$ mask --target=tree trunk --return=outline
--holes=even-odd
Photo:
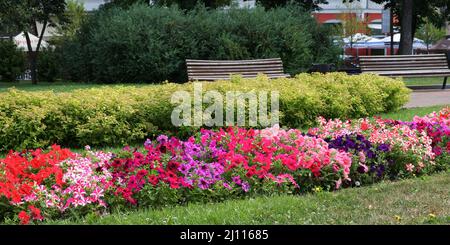
[[[38,83],[37,70],[37,52],[33,51],[28,53],[30,54],[28,55],[29,59],[31,75],[32,80],[32,84],[36,85]]]
[[[446,35],[450,35],[450,21],[447,21],[446,24]]]
[[[37,81],[36,66],[36,54],[33,50],[31,45],[31,41],[29,35],[27,31],[24,32],[24,33],[27,43],[28,52],[29,67],[31,72],[32,84],[37,84],[38,80]]]
[[[413,29],[412,31],[413,25],[413,0],[402,0],[401,11],[401,37],[399,50],[399,54],[402,55],[411,55],[413,50]]]
[[[47,24],[47,20],[44,20],[43,25],[43,27],[39,36],[38,36],[39,38],[38,43],[36,49],[36,53],[38,53],[40,49],[41,43],[43,38],[43,34],[44,35]]]

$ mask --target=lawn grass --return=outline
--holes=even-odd
[[[346,189],[335,192],[325,192],[300,196],[285,195],[226,201],[221,203],[191,204],[184,206],[168,207],[157,210],[148,209],[129,212],[116,212],[103,217],[92,217],[79,220],[69,220],[47,221],[48,224],[181,224],[189,225],[200,224],[253,224],[257,225],[278,224],[424,224],[450,224],[450,175],[450,171],[429,176],[393,182],[388,181],[379,183],[368,187]]]
[[[444,78],[442,77],[428,77],[422,78],[418,77],[420,78],[405,78],[403,79],[406,85],[409,86],[417,86],[424,85],[422,86],[429,85],[440,85],[442,86]]]
[[[450,106],[450,105],[437,105],[435,106],[424,107],[408,108],[403,108],[397,111],[388,113],[384,113],[377,116],[379,116],[386,119],[390,119],[406,121],[411,121],[416,115],[419,116],[424,116],[434,111],[440,111],[442,108]]]
[[[0,82],[0,92],[5,92],[11,88],[15,88],[19,90],[30,91],[48,91],[52,90],[55,92],[70,92],[77,89],[84,89],[105,87],[120,86],[138,86],[136,87],[145,86],[152,86],[152,84],[98,84],[86,83],[64,82],[56,82],[52,83],[44,82],[40,82],[36,85],[34,85],[29,81],[19,81],[17,82]]]

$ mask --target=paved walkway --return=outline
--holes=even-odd
[[[422,107],[438,105],[444,105],[449,104],[450,106],[450,89],[448,88],[445,90],[421,90],[413,91],[411,95],[410,101],[404,106],[405,108],[418,107]]]

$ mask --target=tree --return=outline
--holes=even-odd
[[[193,9],[196,5],[201,4],[202,4],[208,8],[217,8],[226,6],[230,5],[233,1],[234,0],[153,0],[153,3],[156,5],[168,6],[176,4],[177,5],[182,9],[189,10]]]
[[[135,4],[140,3],[144,3],[148,4],[149,2],[149,0],[112,0],[102,5],[101,8],[118,7],[126,9],[132,5]]]
[[[76,33],[80,28],[82,24],[86,17],[86,13],[85,11],[84,4],[75,0],[69,0],[65,2],[67,3],[65,14],[65,23],[61,24],[56,27],[57,33],[60,34],[62,39],[70,39],[74,37]]]
[[[160,6],[167,6],[176,5],[180,8],[186,10],[191,10],[195,8],[199,3],[209,8],[217,8],[227,6],[232,4],[233,0],[150,0],[152,1],[146,0],[113,0],[109,3],[105,4],[107,8],[108,7],[113,6],[118,6],[122,8],[127,8],[134,4],[138,3],[142,3]]]
[[[321,4],[328,4],[327,0],[256,0],[257,3],[261,5],[265,8],[268,9],[283,6],[290,3],[297,4],[301,6],[305,9],[311,11],[320,9],[318,5]]]
[[[386,4],[384,8],[392,8],[395,15],[398,16],[401,28],[400,54],[411,54],[414,35],[417,29],[424,24],[425,17],[429,19],[431,23],[438,27],[442,26],[445,22],[450,20],[450,0],[429,0],[425,1],[421,0],[370,0],[373,2],[380,4]],[[352,2],[356,0],[342,0],[345,2]]]
[[[24,55],[22,51],[18,49],[14,42],[10,40],[0,40],[0,80],[10,82],[16,80],[19,75],[23,74],[25,68],[26,60]]]
[[[440,28],[437,27],[430,22],[428,18],[424,18],[426,19],[424,20],[425,24],[420,27],[417,31],[417,32],[416,36],[424,41],[427,45],[427,49],[428,51],[430,45],[445,37],[446,33],[446,29],[442,27]]]
[[[23,31],[27,42],[28,56],[33,84],[37,84],[38,80],[36,67],[38,54],[40,49],[43,36],[47,26],[55,25],[55,19],[64,20],[63,14],[65,11],[66,4],[64,0],[2,0],[0,3],[0,18],[10,24],[14,28],[21,32]],[[38,36],[39,40],[35,50],[32,49],[29,32],[34,33]],[[37,22],[43,23],[43,27],[40,33],[37,33]]]
[[[398,16],[401,28],[401,40],[399,54],[411,54],[414,35],[417,29],[424,24],[425,18],[426,18],[437,27],[442,26],[446,21],[450,20],[450,0],[429,0],[425,1],[421,0],[370,0],[373,2],[381,4],[386,4],[385,8],[392,8],[395,15]],[[351,2],[355,0],[343,0],[344,2],[348,1]]]
[[[350,37],[350,48],[353,49],[353,43],[354,35],[358,33],[362,33],[369,34],[370,30],[368,27],[368,23],[367,18],[361,19],[357,16],[361,14],[362,10],[360,6],[356,6],[352,4],[346,4],[347,9],[343,13],[339,14],[337,18],[341,21],[342,24],[339,28],[338,33],[342,35],[342,37]]]
[[[413,0],[402,0],[401,5],[402,12],[401,13],[401,22],[400,20],[401,26],[400,30],[401,36],[399,48],[399,54],[402,55],[408,55],[412,54],[413,50],[413,37],[414,39],[413,30],[413,8],[414,4]]]

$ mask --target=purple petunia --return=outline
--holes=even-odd
[[[162,134],[163,135],[159,135],[157,138],[157,141],[162,144],[167,142],[168,141],[168,137],[167,136]]]
[[[144,146],[146,147],[150,147],[152,145],[152,141],[149,139],[148,139],[144,142]]]
[[[383,152],[388,152],[390,150],[390,146],[387,144],[381,144],[378,146],[378,150],[382,151]]]
[[[243,188],[244,192],[248,192],[250,190],[250,186],[248,182],[242,182],[242,190]]]
[[[232,176],[232,181],[238,185],[241,185],[242,183],[242,179],[241,181],[240,176],[234,176],[233,178]]]
[[[209,184],[208,183],[204,178],[200,178],[198,182],[198,184],[199,188],[205,190],[203,189],[207,189],[209,188]]]

